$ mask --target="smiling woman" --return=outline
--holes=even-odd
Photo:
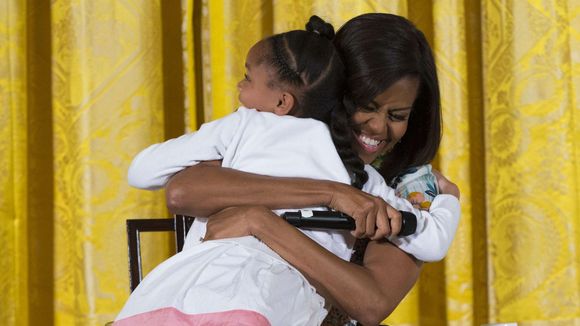
[[[381,14],[365,14],[350,20],[336,33],[335,44],[341,52],[347,71],[347,98],[345,102],[352,114],[355,133],[364,137],[358,137],[355,147],[365,162],[374,161],[379,155],[381,159],[380,173],[388,182],[408,168],[429,163],[434,157],[439,147],[441,136],[441,117],[439,84],[433,56],[429,45],[423,33],[403,18],[398,16]],[[377,140],[383,142],[375,146]]]
[[[390,152],[406,133],[409,120],[414,102],[417,96],[419,85],[419,80],[415,77],[404,77],[399,80],[380,94],[366,106],[361,106],[361,109],[355,112],[352,117],[353,129],[355,133],[357,142],[353,145],[356,150],[365,163],[371,163],[381,154]]]

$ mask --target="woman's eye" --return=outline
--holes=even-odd
[[[369,106],[364,106],[360,107],[360,110],[364,112],[377,112],[377,109],[373,107]]]
[[[250,79],[247,74],[244,74],[244,78],[246,81],[250,81]]]
[[[389,118],[393,121],[399,121],[397,122],[405,121],[408,119],[407,115],[401,115],[393,114],[389,114]]]

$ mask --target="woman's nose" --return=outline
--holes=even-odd
[[[382,115],[378,114],[372,117],[367,123],[367,125],[371,132],[375,135],[383,135],[385,134],[388,127],[387,125],[387,121]]]

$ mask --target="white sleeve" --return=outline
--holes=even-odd
[[[396,209],[411,212],[417,217],[417,228],[415,233],[411,235],[403,237],[392,236],[388,237],[389,241],[396,245],[402,250],[425,262],[432,262],[441,260],[445,257],[455,235],[458,225],[460,217],[460,207],[459,200],[455,197],[451,195],[443,194],[436,196],[431,205],[429,211],[420,210],[416,208],[407,200],[396,196],[395,191],[385,183],[376,170],[364,168],[369,174],[369,192],[382,198],[389,204]],[[365,186],[363,190],[367,191]]]
[[[128,171],[128,182],[131,186],[142,189],[154,190],[165,186],[170,177],[180,171],[201,161],[218,160],[222,158],[237,131],[241,126],[242,117],[237,111],[225,117],[202,125],[198,131],[175,138],[162,143],[152,145],[140,152],[133,160]]]
[[[445,257],[452,242],[457,229],[460,217],[460,208],[459,201],[456,197],[446,194],[442,194],[435,197],[432,203],[429,211],[414,209],[413,213],[417,216],[418,220],[422,220],[422,227],[418,221],[417,231],[413,234],[405,237],[390,236],[389,240],[404,251],[425,262],[432,262],[441,260]],[[407,200],[399,198],[399,200],[405,201]]]

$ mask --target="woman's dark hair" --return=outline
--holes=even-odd
[[[346,67],[346,86],[345,105],[350,118],[358,108],[368,107],[370,102],[396,82],[405,77],[417,77],[420,83],[417,97],[414,103],[409,119],[407,131],[391,152],[385,154],[379,171],[388,182],[409,167],[426,164],[434,158],[441,140],[441,119],[439,86],[432,52],[424,34],[405,18],[391,14],[371,13],[358,16],[350,20],[338,30],[334,42]]]
[[[351,178],[351,184],[361,189],[368,177],[364,169],[364,164],[352,147],[352,134],[345,108],[342,103],[345,83],[345,75],[344,66],[339,54],[331,41],[334,36],[334,28],[317,16],[312,16],[306,26],[306,30],[297,30],[274,35],[264,40],[269,47],[271,53],[266,54],[265,62],[274,69],[274,80],[270,81],[271,87],[281,87],[287,89],[295,97],[294,105],[289,114],[302,118],[312,118],[324,122],[330,126],[331,135],[337,151]]]

